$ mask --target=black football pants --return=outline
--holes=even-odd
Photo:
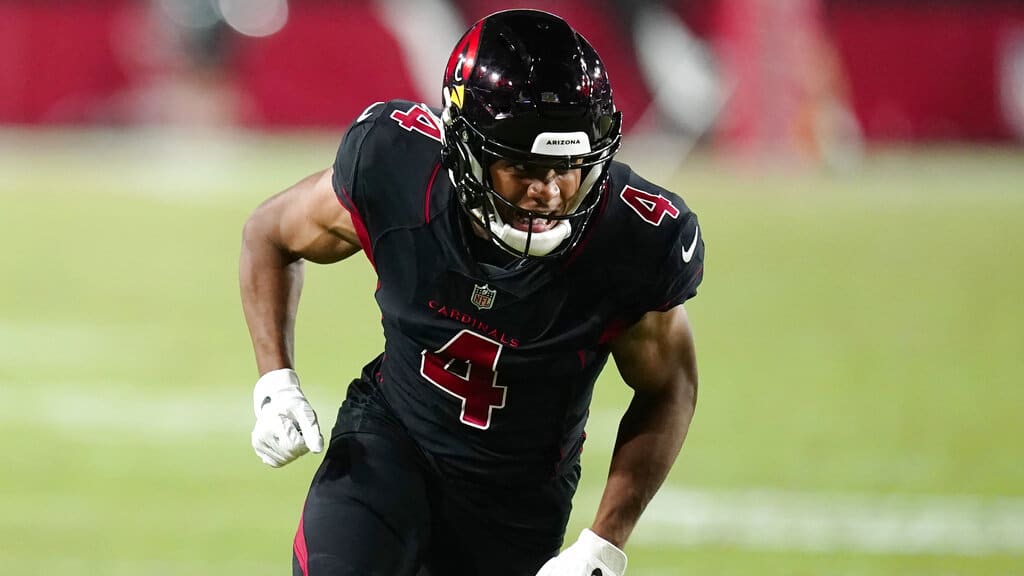
[[[293,576],[534,576],[544,562],[559,552],[579,476],[579,466],[544,485],[512,488],[484,487],[437,473],[398,422],[365,393],[367,384],[356,380],[340,410],[325,457],[311,484],[294,544]]]

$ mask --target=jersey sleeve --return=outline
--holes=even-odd
[[[659,268],[657,280],[654,284],[649,304],[653,310],[664,311],[676,306],[695,296],[703,277],[705,249],[704,242],[696,213],[687,211],[681,218],[681,223],[676,229],[671,247]]]
[[[612,235],[617,240],[613,249],[619,269],[617,277],[623,278],[624,286],[620,288],[628,307],[638,317],[650,311],[664,311],[676,306],[695,296],[702,280],[705,250],[703,237],[697,216],[678,195],[639,176],[626,165],[618,164],[613,166],[612,177],[615,184],[612,201],[618,224]]]

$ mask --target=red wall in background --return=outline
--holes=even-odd
[[[1024,4],[1017,2],[861,2],[834,0],[827,2],[826,21],[846,72],[852,104],[868,138],[906,140],[951,139],[1000,140],[1014,137],[1000,103],[1000,51],[1008,36],[1024,33]],[[0,1],[0,123],[52,124],[57,123],[129,122],[139,117],[124,109],[131,95],[153,87],[154,78],[167,73],[138,52],[157,38],[148,3],[134,0],[28,1]],[[229,56],[225,61],[227,77],[243,96],[247,111],[239,117],[257,126],[342,126],[373,101],[396,97],[434,99],[417,94],[396,41],[367,1],[292,1],[289,24],[278,34],[262,39],[232,35]],[[650,95],[636,70],[631,41],[623,35],[612,13],[582,0],[567,0],[558,6],[603,53],[629,124],[650,104]],[[714,34],[711,5],[730,0],[676,0],[699,31]],[[482,13],[501,2],[489,0],[476,4],[462,1],[467,21],[477,16],[467,5]]]
[[[129,71],[123,58],[118,57],[116,43],[125,27],[129,28],[138,3],[127,0],[105,0],[96,2],[0,2],[0,122],[35,123],[61,123],[99,120],[109,109],[107,102],[130,84]]]
[[[951,139],[995,140],[1013,137],[1000,105],[999,53],[1003,42],[1014,32],[1024,34],[1024,5],[1017,3],[956,2],[908,5],[838,2],[828,10],[828,24],[846,72],[855,111],[868,138],[888,140]]]
[[[309,126],[322,125],[345,126],[375,101],[394,99],[420,100],[420,96],[410,80],[397,41],[376,15],[369,4],[364,2],[292,2],[288,23],[279,33],[263,38],[237,37],[230,63],[238,86],[253,104],[254,123],[275,126]],[[438,63],[438,88],[435,100],[440,100],[440,76],[444,63]]]

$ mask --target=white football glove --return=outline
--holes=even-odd
[[[320,453],[323,448],[323,441],[314,411],[302,393],[297,374],[292,369],[281,369],[268,372],[259,378],[254,388],[253,403],[256,420],[251,439],[255,452],[264,463],[275,468],[280,467],[309,452]]]
[[[624,552],[589,529],[584,529],[576,542],[543,565],[536,576],[623,576],[627,565],[627,558]]]

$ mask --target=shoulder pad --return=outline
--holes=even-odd
[[[435,111],[424,104],[398,100],[371,104],[350,125],[339,146],[334,165],[334,189],[339,201],[365,225],[372,241],[387,229],[399,226],[413,226],[423,220],[424,209],[423,194],[440,161],[440,121]]]

